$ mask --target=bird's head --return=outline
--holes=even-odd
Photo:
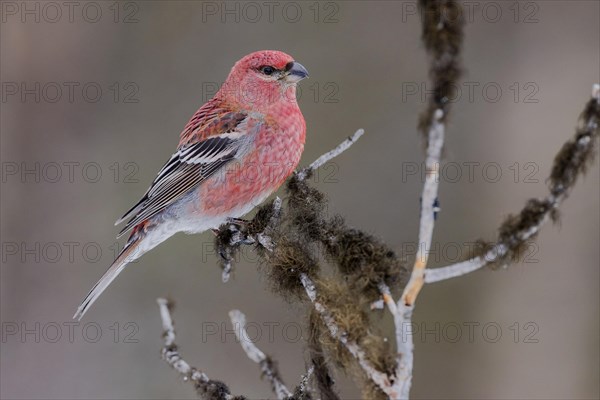
[[[264,111],[269,108],[287,103],[296,104],[296,84],[308,76],[308,72],[302,64],[298,63],[288,54],[278,51],[267,50],[252,53],[239,60],[233,67],[219,94],[228,100],[233,101],[241,106]]]

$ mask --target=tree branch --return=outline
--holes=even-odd
[[[439,183],[440,161],[444,140],[444,134],[445,128],[442,120],[444,113],[441,109],[437,109],[434,114],[428,136],[428,140],[427,155],[425,164],[426,168],[426,177],[421,198],[420,225],[419,230],[418,251],[409,282],[405,288],[400,301],[407,306],[413,305],[424,283],[423,279],[430,252],[436,215],[438,211],[437,200]]]
[[[355,133],[337,146],[337,147],[321,156],[307,167],[304,168],[297,173],[297,179],[301,181],[309,177],[312,172],[320,167],[332,159],[336,157],[345,151],[364,134],[364,129],[358,129]]]
[[[246,317],[240,310],[231,310],[229,314],[236,336],[247,356],[253,361],[259,365],[263,373],[267,378],[271,384],[272,390],[276,395],[278,400],[282,400],[293,395],[282,381],[279,373],[273,361],[260,350],[249,338],[246,331]]]
[[[433,1],[429,0],[421,0],[419,4],[422,16],[422,37],[428,52],[432,57],[430,71],[434,86],[434,95],[428,107],[421,117],[419,128],[426,134],[427,142],[425,166],[426,176],[421,197],[419,232],[418,239],[419,247],[409,281],[397,303],[392,298],[389,287],[383,283],[378,286],[383,299],[394,319],[396,336],[397,354],[396,380],[393,389],[401,399],[408,399],[412,380],[414,346],[410,325],[416,299],[423,286],[431,245],[436,216],[439,210],[438,193],[441,154],[444,145],[445,125],[450,103],[448,99],[452,97],[460,74],[459,59],[463,36],[461,15],[456,15],[452,19],[453,13],[461,11],[461,5],[452,0]]]
[[[171,315],[172,303],[163,298],[158,298],[157,302],[159,306],[163,329],[164,345],[161,351],[161,357],[174,369],[183,377],[184,381],[189,381],[193,383],[199,395],[203,398],[210,400],[240,400],[245,398],[238,396],[232,396],[224,383],[209,379],[206,374],[191,366],[182,358],[175,343],[175,335],[174,324]]]
[[[592,97],[587,104],[580,118],[580,125],[571,141],[566,143],[556,156],[549,181],[549,187],[550,193],[542,200],[531,200],[521,212],[515,221],[506,221],[504,225],[513,225],[515,229],[503,232],[499,241],[483,255],[478,256],[471,259],[444,267],[428,270],[425,275],[425,283],[432,283],[458,277],[477,270],[485,266],[502,260],[503,266],[510,261],[507,257],[513,250],[536,236],[543,225],[550,219],[554,218],[558,208],[568,195],[572,186],[593,157],[600,131],[600,84],[594,84],[592,90]],[[530,215],[536,212],[535,207],[539,208],[536,215]]]

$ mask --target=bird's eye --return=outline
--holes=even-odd
[[[271,75],[275,72],[275,68],[271,66],[265,66],[261,68],[261,72],[266,75],[270,76]]]

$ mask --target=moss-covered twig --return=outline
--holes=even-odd
[[[313,281],[305,274],[301,274],[301,281],[306,291],[306,293],[316,310],[320,315],[332,337],[338,340],[358,362],[365,375],[385,393],[392,399],[398,398],[398,394],[393,389],[394,378],[385,373],[378,370],[368,359],[366,354],[356,342],[348,338],[347,333],[338,326],[333,315],[330,312],[325,305],[320,302],[317,296],[317,290]]]

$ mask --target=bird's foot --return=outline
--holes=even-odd
[[[229,217],[227,219],[227,223],[239,226],[240,227],[246,227],[251,221],[245,219]]]

